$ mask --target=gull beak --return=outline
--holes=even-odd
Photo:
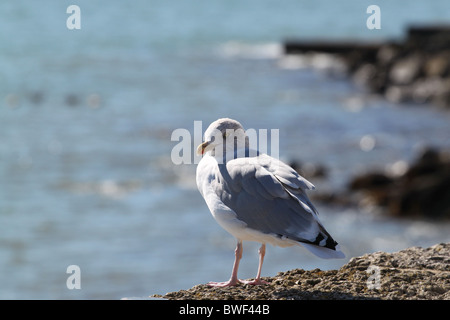
[[[214,144],[213,144],[210,142],[204,142],[198,146],[197,151],[197,155],[202,155],[206,152],[214,148]]]

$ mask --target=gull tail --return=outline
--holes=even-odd
[[[298,243],[298,244],[303,246],[318,257],[326,259],[338,258],[345,258],[345,254],[340,250],[340,247],[337,243],[334,249],[320,246],[309,243],[301,242],[303,243]]]
[[[340,250],[340,246],[338,244],[325,229],[320,223],[319,225],[319,231],[314,241],[301,241],[299,244],[303,245],[306,248],[311,252],[321,258],[327,259],[336,258],[345,258],[345,254]]]

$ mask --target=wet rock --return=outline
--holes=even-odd
[[[392,184],[394,180],[383,173],[379,172],[374,172],[376,173],[371,173],[357,177],[351,181],[350,185],[350,189],[352,190],[365,189],[369,189],[373,190],[375,189],[384,188]]]
[[[377,76],[377,72],[376,67],[374,64],[366,63],[356,68],[356,69],[353,75],[353,78],[355,81],[357,83],[364,86],[372,86],[375,78]]]
[[[289,164],[291,167],[301,175],[307,179],[316,178],[324,178],[327,176],[328,172],[327,168],[323,165],[314,163],[306,162],[307,163],[302,163],[298,161],[290,161]]]
[[[412,89],[408,86],[403,86],[391,85],[386,89],[385,94],[385,98],[390,101],[396,103],[398,103],[411,102],[412,98]]]
[[[379,65],[384,67],[388,67],[401,56],[401,46],[397,44],[393,43],[387,43],[389,44],[382,45],[379,49],[377,53],[376,60]]]
[[[345,62],[349,76],[357,83],[367,87],[370,91],[384,96],[389,100],[396,103],[410,102],[419,104],[430,103],[450,109],[450,25],[437,25],[435,26],[413,26],[408,29],[406,40],[399,42],[388,41],[384,43],[351,43],[347,42],[337,43],[336,41],[315,43],[307,42],[289,42],[285,44],[286,52],[291,54],[309,52],[325,52],[337,55]]]
[[[405,47],[410,50],[418,49],[422,50],[426,50],[432,53],[442,51],[450,48],[450,25],[438,25],[422,25],[412,26],[408,28],[407,34],[407,38],[405,43]]]
[[[345,191],[335,192],[319,191],[314,192],[309,194],[309,195],[313,202],[319,202],[324,203],[328,205],[343,207],[353,207],[357,206],[357,205],[360,200],[356,195],[355,197],[352,193]]]
[[[409,94],[414,102],[420,103],[433,102],[435,98],[442,95],[450,92],[450,81],[437,77],[429,77],[418,80],[411,86]]]
[[[423,61],[423,57],[419,54],[415,54],[398,60],[394,63],[389,72],[389,78],[390,82],[394,85],[403,85],[412,84],[421,74]]]
[[[269,284],[257,287],[243,284],[233,287],[213,288],[203,284],[195,286],[191,289],[168,293],[163,296],[155,294],[153,297],[177,300],[193,299],[198,300],[206,299],[225,300],[231,299],[258,300],[288,300],[323,299],[342,300],[365,299],[397,299],[408,300],[427,299],[446,300],[450,299],[450,243],[442,243],[428,248],[414,247],[393,253],[377,252],[353,258],[338,270],[331,270],[323,271],[319,269],[309,270],[296,269],[279,273],[273,277],[263,277]],[[370,281],[375,277],[375,282]],[[377,275],[372,270],[376,270]]]
[[[431,78],[435,77],[444,78],[449,75],[450,67],[450,51],[445,51],[438,54],[431,56],[426,62],[424,66],[424,73],[427,78]]]
[[[384,207],[388,213],[397,216],[407,216],[424,217],[436,219],[450,218],[450,159],[445,152],[440,152],[432,148],[428,148],[420,155],[416,161],[407,168],[403,174],[393,176],[386,172],[374,172],[355,177],[350,182],[348,188],[353,191],[361,191],[364,195],[370,199],[369,203]]]
[[[357,58],[355,55],[354,59],[369,59],[374,57],[380,45],[379,43],[358,43],[351,41],[306,41],[287,40],[284,44],[284,50],[285,54],[302,54],[310,52],[321,52],[333,54],[356,54],[359,56]]]

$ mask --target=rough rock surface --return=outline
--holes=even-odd
[[[353,258],[345,265],[338,270],[323,271],[318,269],[307,271],[299,269],[279,273],[275,276],[262,278],[270,284],[260,286],[240,285],[236,287],[218,288],[213,288],[203,284],[197,285],[190,289],[168,293],[164,296],[154,295],[153,297],[169,299],[184,299],[199,300],[203,299],[236,300],[246,299],[257,300],[263,299],[276,300],[309,299],[443,299],[450,300],[450,243],[438,244],[428,248],[414,247],[393,253],[377,252]]]

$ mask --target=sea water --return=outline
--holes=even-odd
[[[143,296],[188,288],[196,284],[228,279],[234,257],[235,240],[215,223],[195,186],[195,164],[174,165],[169,157],[176,142],[171,141],[171,133],[178,128],[193,130],[194,121],[202,121],[204,129],[220,116],[238,119],[247,128],[280,130],[280,159],[321,164],[328,169],[328,177],[312,181],[320,191],[344,187],[352,176],[370,169],[383,169],[399,162],[411,162],[424,146],[450,147],[450,114],[432,107],[400,106],[372,96],[354,84],[335,68],[338,63],[326,55],[305,62],[288,60],[283,56],[282,41],[287,38],[376,40],[402,37],[408,23],[449,21],[448,1],[428,3],[412,2],[405,11],[401,3],[379,1],[382,14],[381,29],[370,31],[366,27],[368,1],[225,1],[136,1],[126,3],[103,1],[77,1],[81,14],[81,30],[68,30],[66,25],[68,1],[3,1],[0,7],[0,299],[117,299],[127,296]],[[267,277],[292,268],[338,268],[354,256],[379,250],[393,251],[414,245],[424,246],[450,241],[448,224],[411,220],[396,220],[358,208],[335,207],[317,203],[321,219],[348,257],[342,260],[320,260],[301,248],[268,248],[262,274]],[[239,277],[254,277],[257,269],[257,244],[246,242]],[[68,289],[68,268],[71,264],[79,267],[80,289]]]

